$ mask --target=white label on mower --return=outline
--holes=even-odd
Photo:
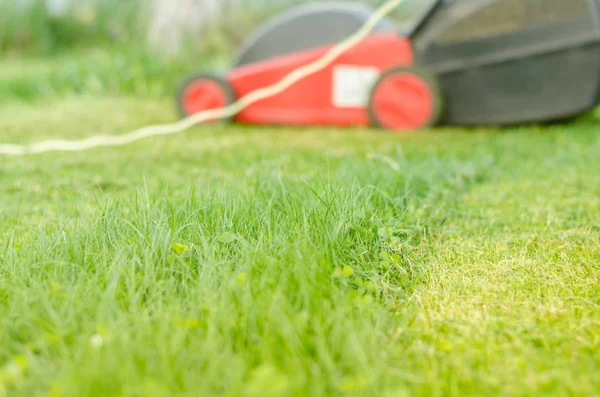
[[[333,105],[340,108],[363,108],[367,106],[371,89],[380,75],[380,71],[376,68],[356,66],[336,66],[333,71]]]

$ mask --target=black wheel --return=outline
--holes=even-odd
[[[216,109],[225,107],[234,103],[236,99],[236,95],[233,88],[227,79],[219,75],[207,73],[201,73],[190,76],[182,83],[177,94],[177,105],[179,113],[182,118],[186,118],[192,115],[203,111]],[[231,121],[234,116],[221,120],[224,121]]]
[[[382,74],[371,90],[367,109],[370,122],[372,126],[389,130],[404,131],[413,131],[431,127],[439,123],[443,112],[443,96],[437,78],[421,68],[411,67],[395,67]]]

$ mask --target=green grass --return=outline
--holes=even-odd
[[[116,42],[124,42],[139,41],[141,35],[145,33],[148,13],[147,2],[136,0],[108,0],[84,1],[78,0],[70,1],[70,9],[67,13],[60,15],[53,15],[48,10],[46,0],[18,1],[0,0],[0,51],[12,53],[38,53],[49,54],[75,47],[86,47],[92,44],[110,44]]]
[[[195,53],[172,59],[156,57],[145,51],[127,46],[115,46],[109,51],[105,48],[91,48],[84,50],[73,50],[49,57],[29,57],[25,65],[18,56],[0,60],[0,106],[7,102],[18,101],[28,102],[57,96],[74,95],[132,96],[150,98],[160,98],[171,97],[184,77],[192,73],[202,70],[218,73],[228,71],[228,59],[214,49],[201,53]]]
[[[415,134],[390,134],[364,129],[289,128],[206,125],[171,138],[150,139],[127,147],[0,160],[0,396],[395,396],[599,396],[600,392],[600,140],[595,115],[575,124],[500,130],[447,128]],[[104,91],[68,90],[33,97],[31,102],[6,94],[0,108],[0,141],[17,142],[118,132],[176,118],[171,100]],[[48,62],[20,64],[44,74]],[[17,63],[8,82],[22,78]]]

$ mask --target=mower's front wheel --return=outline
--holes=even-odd
[[[443,106],[443,97],[436,78],[422,69],[413,67],[398,67],[389,70],[382,74],[371,90],[367,109],[370,122],[374,127],[397,131],[414,131],[430,127],[438,123],[441,119]]]
[[[224,77],[215,74],[204,73],[191,76],[182,83],[177,94],[177,100],[178,110],[181,117],[185,118],[204,111],[223,108],[235,102],[236,96],[233,87]],[[222,118],[221,121],[231,121],[233,117]]]

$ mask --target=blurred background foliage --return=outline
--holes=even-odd
[[[300,3],[320,3],[322,0],[0,0],[0,49],[2,62],[0,66],[0,101],[9,97],[27,100],[42,96],[71,93],[159,96],[171,95],[182,77],[199,69],[226,69],[230,59],[249,34],[259,25],[278,13]],[[399,20],[407,17],[427,0],[411,0],[394,15]],[[360,2],[376,7],[385,0],[366,0]],[[18,60],[24,57],[29,59],[25,68]]]

